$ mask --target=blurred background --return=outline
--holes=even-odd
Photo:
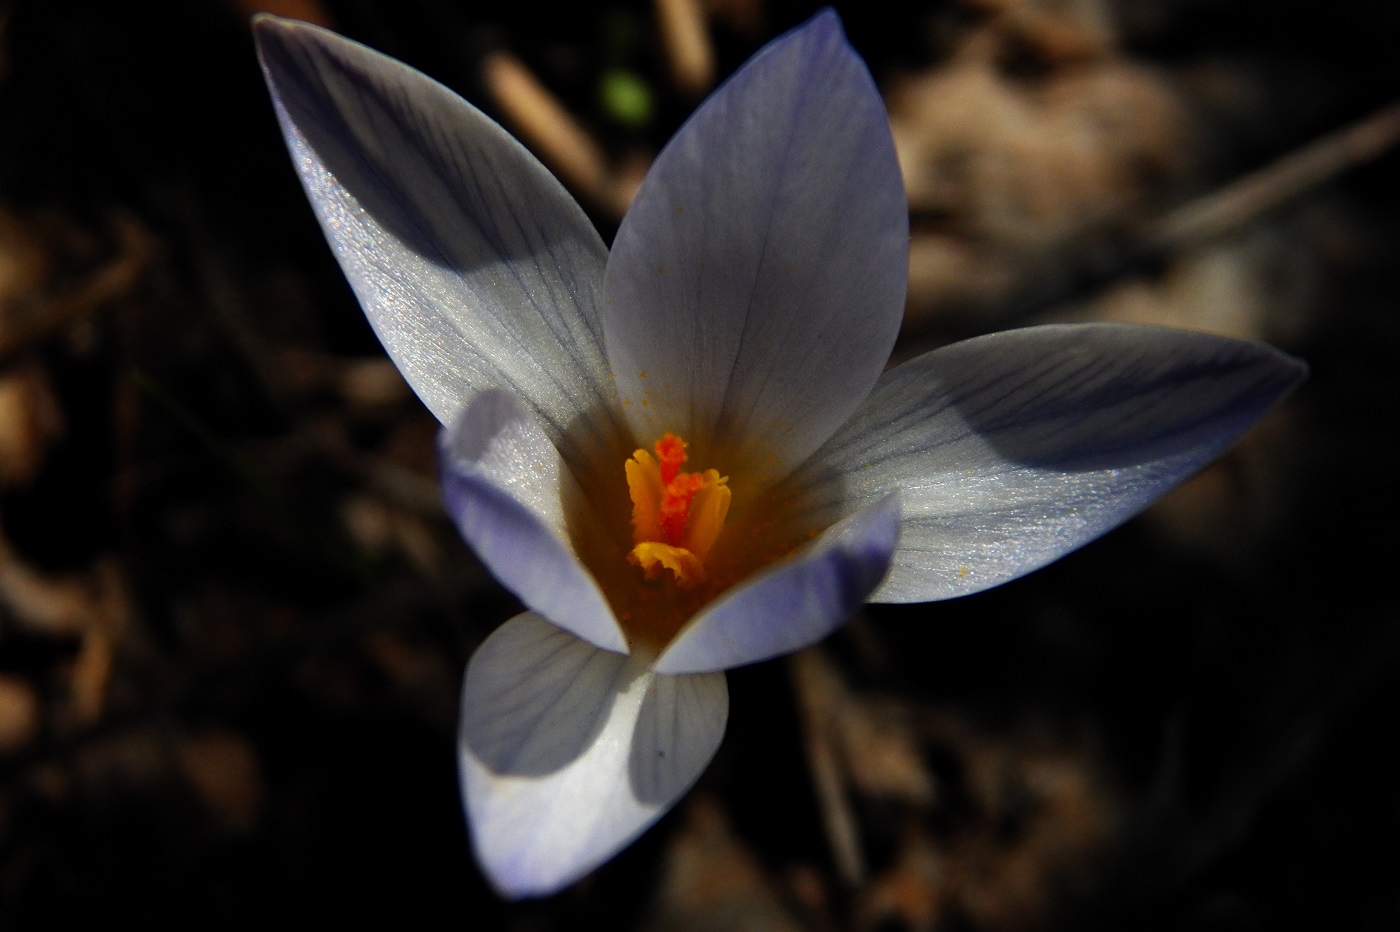
[[[729,734],[698,786],[652,832],[594,875],[551,900],[512,906],[495,898],[472,863],[456,788],[454,735],[459,678],[472,648],[519,607],[483,570],[441,514],[432,451],[437,426],[385,359],[323,242],[284,151],[254,58],[247,20],[258,9],[320,22],[424,70],[498,117],[562,177],[609,239],[651,157],[716,81],[818,6],[789,0],[456,3],[451,0],[0,0],[0,929],[55,928],[118,919],[143,927],[237,928],[268,917],[502,929],[905,930],[1396,928],[1400,920],[1400,780],[1382,759],[1400,714],[1400,620],[1393,584],[1400,220],[1399,6],[1362,0],[951,0],[835,5],[887,98],[912,205],[911,292],[900,358],[980,332],[1053,320],[1148,321],[1270,341],[1310,362],[1312,378],[1225,458],[1120,531],[1043,571],[989,593],[948,603],[867,609],[830,641],[792,658],[732,672]]]

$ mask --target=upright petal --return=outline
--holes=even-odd
[[[715,451],[742,450],[741,458],[780,474],[795,467],[835,431],[873,386],[889,355],[901,319],[907,274],[907,206],[884,107],[869,72],[844,39],[836,14],[827,12],[765,48],[703,104],[659,155],[619,231],[608,263],[603,320],[618,390],[635,433],[644,442],[673,430],[692,443],[696,460],[738,472],[740,464],[720,461]]]
[[[900,496],[891,494],[833,525],[800,553],[752,579],[718,601],[682,630],[658,658],[654,668],[663,673],[694,673],[722,670],[792,652],[824,638],[838,627],[869,598],[887,572],[899,536]]]
[[[599,588],[579,561],[571,543],[573,534],[585,535],[587,528],[569,528],[569,521],[589,521],[588,505],[559,454],[519,401],[503,390],[488,390],[475,395],[453,425],[441,432],[440,455],[444,493],[449,511],[462,534],[495,576],[527,605],[578,636],[605,650],[627,653],[626,642]]]
[[[1300,381],[1306,370],[1301,363],[1263,344],[1166,329],[1104,324],[1048,326],[992,334],[940,349],[888,371],[858,414],[805,467],[798,479],[810,484],[814,506],[841,514],[898,490],[903,508],[900,542],[888,577],[872,599],[895,602],[929,601],[972,593],[1023,575],[1069,552],[1123,522],[1224,450]]]
[[[568,427],[580,417],[591,422],[573,436],[612,430],[610,410],[616,405],[603,352],[596,306],[607,249],[579,207],[541,165],[496,124],[446,88],[397,61],[317,27],[261,15],[254,26],[263,68],[292,158],[326,236],[379,337],[416,392],[443,423],[451,423],[474,389],[505,387],[530,404],[551,437],[572,460]]]
[[[533,614],[521,615],[503,625],[479,648],[468,665],[463,692],[459,747],[462,785],[472,836],[480,861],[494,885],[507,897],[551,894],[596,868],[647,828],[695,781],[720,745],[727,717],[728,697],[723,673],[675,677],[653,673],[639,660],[599,650]]]

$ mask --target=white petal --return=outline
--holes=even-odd
[[[865,66],[844,39],[837,16],[829,11],[765,48],[703,104],[656,159],[620,229],[609,259],[603,313],[608,352],[634,433],[644,445],[672,430],[691,442],[693,458],[725,472],[787,472],[804,459],[843,423],[874,384],[886,362],[902,317],[907,273],[908,210],[883,103]],[[738,451],[745,463],[715,459]]]
[[[792,652],[820,640],[841,625],[869,597],[886,574],[898,540],[900,507],[897,495],[891,495],[835,524],[796,556],[773,567],[728,594],[689,624],[656,660],[656,670],[667,673],[693,673],[727,669]]]
[[[555,179],[500,127],[448,89],[395,60],[320,28],[264,16],[254,24],[262,64],[293,160],[327,238],[378,335],[416,393],[444,424],[450,424],[474,389],[507,388],[533,408],[550,435],[572,462],[568,436],[581,418],[590,421],[585,432],[613,431],[610,412],[616,403],[602,349],[596,306],[607,250],[581,210]]]
[[[1300,363],[1265,345],[1167,329],[1104,324],[1028,328],[965,341],[931,353],[889,371],[856,416],[795,478],[810,485],[815,506],[841,513],[898,490],[903,510],[900,544],[888,577],[873,598],[878,601],[924,601],[970,594],[1030,572],[1115,527],[1223,451],[1296,384],[1306,371]]]
[[[557,624],[603,649],[627,653],[626,641],[596,583],[578,559],[572,544],[570,521],[589,521],[588,504],[553,445],[519,402],[506,391],[492,390],[477,394],[452,426],[444,429],[439,439],[444,496],[461,533],[496,577],[531,608],[555,620]]]
[[[462,784],[474,846],[485,872],[502,894],[513,897],[546,895],[570,884],[614,855],[654,822],[698,777],[719,746],[727,719],[728,697],[723,674],[671,676],[654,673],[636,659],[598,650],[533,614],[522,614],[501,627],[478,649],[468,665],[463,692],[459,748]]]

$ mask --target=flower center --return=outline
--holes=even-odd
[[[699,474],[680,470],[687,458],[685,441],[669,432],[654,444],[655,456],[641,448],[624,464],[632,505],[633,547],[626,559],[641,570],[648,581],[659,581],[669,576],[681,589],[692,589],[707,580],[705,562],[723,526],[732,499],[727,479],[711,468]]]
[[[658,654],[688,623],[727,591],[790,553],[816,535],[807,518],[812,512],[801,491],[788,483],[734,482],[715,469],[686,472],[688,445],[679,435],[666,434],[650,449],[635,450],[628,458],[628,446],[614,447],[594,481],[581,482],[578,491],[587,501],[565,506],[576,515],[570,522],[574,548],[612,608],[631,650]],[[747,459],[734,456],[728,448],[697,444],[694,450],[707,462],[733,464],[734,477],[748,479]],[[623,461],[627,498],[616,466]]]

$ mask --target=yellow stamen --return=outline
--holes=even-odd
[[[645,450],[637,450],[624,466],[633,508],[632,520],[634,549],[628,555],[628,561],[642,569],[647,580],[661,580],[667,570],[682,589],[692,588],[706,579],[704,562],[721,532],[732,497],[725,478],[712,468],[702,473],[684,473],[680,467],[686,459],[685,444],[678,436],[668,433],[655,444],[656,458]]]
[[[686,549],[656,542],[644,542],[637,545],[629,554],[628,561],[641,568],[648,580],[655,581],[663,578],[665,571],[669,571],[682,588],[691,588],[705,580],[704,564],[695,554]]]
[[[660,522],[660,508],[664,490],[657,461],[647,451],[639,449],[624,465],[630,496],[633,503],[632,523],[634,530],[634,543],[647,540],[664,540]]]

